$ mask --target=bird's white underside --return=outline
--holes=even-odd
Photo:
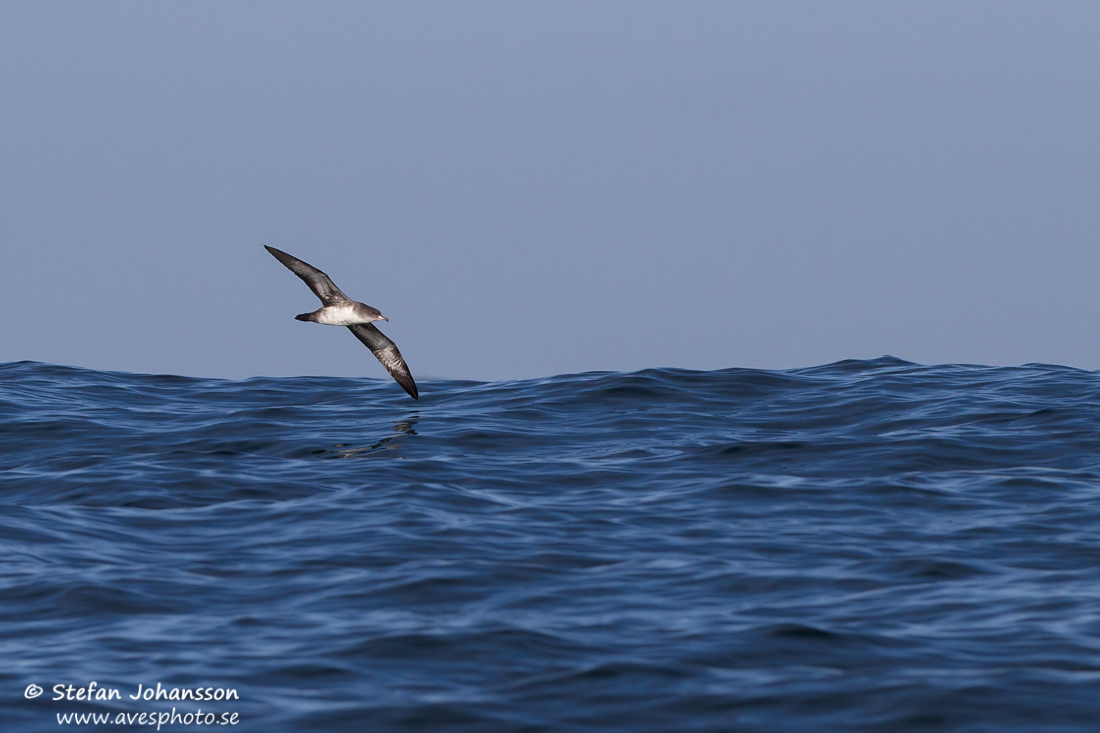
[[[365,317],[356,311],[355,303],[345,305],[337,305],[324,307],[318,311],[316,322],[323,325],[346,326],[369,323],[379,319],[375,317]]]

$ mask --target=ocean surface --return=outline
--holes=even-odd
[[[235,381],[103,372],[28,362],[0,364],[0,731],[154,730],[155,715],[177,713],[159,730],[386,731],[1100,731],[1100,374],[1057,366],[924,366],[886,357],[789,371],[656,369],[492,383],[424,380],[416,403],[389,380],[310,377]],[[163,691],[235,694],[228,699],[129,699],[159,683]],[[94,699],[95,691],[115,690],[118,699]]]

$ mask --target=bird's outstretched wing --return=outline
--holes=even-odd
[[[279,261],[302,279],[319,298],[325,306],[336,304],[350,300],[332,281],[324,272],[295,257],[275,248],[265,245],[266,249]]]
[[[408,368],[395,343],[387,337],[371,323],[346,326],[363,344],[367,346],[400,386],[414,399],[418,399],[418,389]]]

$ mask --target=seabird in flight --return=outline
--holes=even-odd
[[[346,326],[376,357],[400,386],[414,399],[418,399],[418,389],[408,368],[395,343],[373,325],[373,320],[389,321],[377,308],[349,299],[324,272],[278,249],[265,245],[266,249],[285,266],[301,278],[319,298],[323,305],[316,311],[295,316],[296,320],[314,322],[325,325]]]

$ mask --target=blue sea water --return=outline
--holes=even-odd
[[[64,730],[59,714],[104,713],[110,724],[71,726],[86,730],[153,730],[152,724],[116,724],[117,715],[147,712],[238,713],[238,725],[167,723],[160,730],[337,731],[1095,731],[1100,729],[1100,374],[1056,366],[924,366],[886,357],[789,371],[656,369],[495,383],[425,381],[417,403],[390,381],[309,377],[235,381],[113,373],[24,362],[0,366],[0,730]],[[128,699],[135,689],[233,688],[237,699],[208,702]],[[54,700],[54,685],[90,686],[120,690],[119,701]]]

